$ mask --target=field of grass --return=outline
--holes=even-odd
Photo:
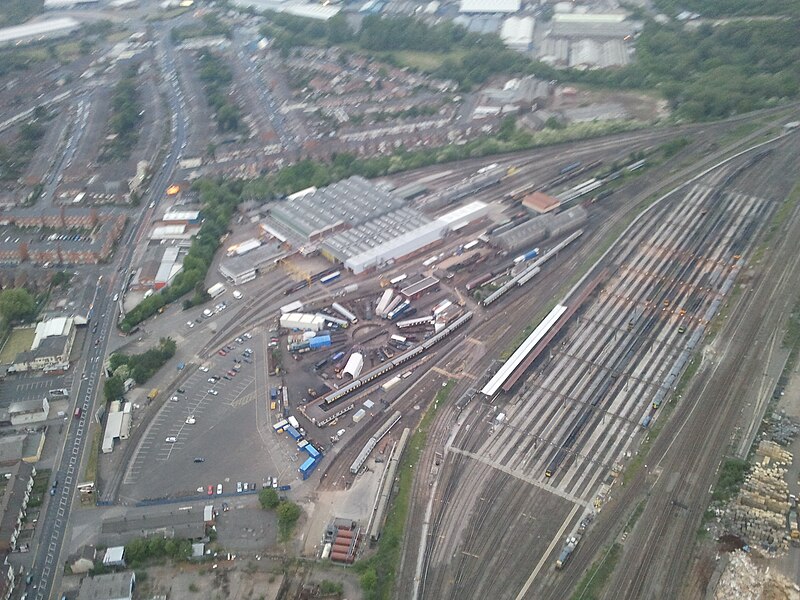
[[[406,50],[391,52],[392,56],[403,66],[416,69],[427,72],[434,71],[439,68],[446,59],[450,58],[454,60],[459,60],[465,52],[460,50],[447,53],[440,53]]]
[[[29,350],[33,341],[35,332],[35,328],[14,328],[11,332],[5,344],[0,351],[0,363],[5,364],[11,363],[16,356],[21,352]]]

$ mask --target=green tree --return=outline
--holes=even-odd
[[[22,322],[31,320],[36,316],[37,310],[35,299],[28,291],[23,288],[11,288],[0,292],[0,313],[6,321],[10,323],[17,322]]]
[[[269,510],[275,509],[280,503],[279,497],[276,491],[272,487],[264,488],[259,492],[259,502],[262,509]]]
[[[280,533],[283,540],[290,538],[294,525],[295,525],[301,514],[301,510],[298,505],[289,501],[282,501],[277,506],[276,511]]]
[[[107,379],[104,384],[104,396],[107,401],[113,401],[122,397],[125,393],[124,386],[124,381],[119,377],[113,376]]]

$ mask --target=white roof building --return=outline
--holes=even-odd
[[[460,5],[459,12],[468,14],[485,13],[506,13],[510,14],[519,11],[521,7],[521,0],[461,0]]]
[[[64,36],[74,31],[80,27],[80,22],[75,19],[68,17],[60,18],[48,19],[0,29],[0,46],[5,45],[30,43],[49,38]]]
[[[74,326],[74,319],[71,317],[58,317],[37,323],[35,331],[34,339],[31,346],[31,350],[36,350],[44,339],[55,336],[68,336]]]
[[[500,34],[501,38],[506,45],[512,49],[525,50],[530,49],[533,41],[533,33],[536,20],[532,17],[522,17],[510,16],[503,23]]]
[[[355,352],[356,353],[351,354],[342,372],[343,375],[348,374],[354,379],[358,378],[363,368],[364,362],[363,354]]]

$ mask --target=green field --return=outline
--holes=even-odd
[[[12,362],[17,355],[21,352],[29,350],[33,341],[35,332],[35,328],[14,328],[11,332],[5,344],[0,352],[0,364],[8,364]]]
[[[391,55],[403,66],[416,69],[427,72],[434,71],[439,68],[446,59],[450,58],[454,60],[458,60],[463,57],[466,51],[462,50],[453,51],[448,53],[422,52],[421,51],[404,50],[391,52]]]

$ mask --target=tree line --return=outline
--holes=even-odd
[[[199,77],[203,85],[209,105],[214,109],[218,130],[222,132],[236,132],[242,127],[242,116],[238,105],[231,98],[231,84],[233,80],[233,72],[230,66],[218,55],[209,51],[203,51],[199,57]]]
[[[138,88],[138,65],[131,65],[126,71],[121,80],[115,85],[111,101],[112,114],[108,124],[110,130],[115,137],[107,147],[102,156],[106,159],[124,159],[129,156],[138,138],[138,126],[141,120],[141,109],[140,96]]]
[[[112,354],[109,359],[109,370],[114,374],[107,379],[104,385],[104,395],[107,401],[112,401],[121,397],[125,394],[124,383],[128,378],[133,378],[139,386],[150,379],[176,352],[176,342],[169,337],[161,338],[157,347],[151,348],[143,353],[130,355],[119,352]]]
[[[120,329],[126,333],[141,322],[154,315],[164,307],[190,292],[194,292],[192,297],[185,300],[183,304],[184,310],[209,300],[205,286],[205,277],[214,255],[227,229],[229,220],[239,202],[243,183],[239,181],[230,181],[200,180],[192,186],[198,192],[201,201],[203,220],[200,230],[193,240],[187,255],[183,260],[182,269],[165,288],[142,301],[128,313],[120,324]]]

